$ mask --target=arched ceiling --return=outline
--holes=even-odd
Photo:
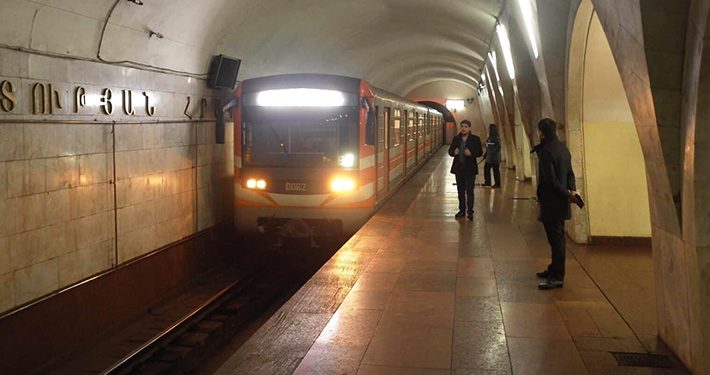
[[[382,88],[403,95],[427,83],[438,81],[452,81],[475,88],[496,20],[505,0],[257,0],[1,0],[0,5],[0,43],[60,54],[119,62],[127,61],[196,74],[206,73],[211,55],[222,54],[243,59],[239,79],[282,73],[307,72],[332,73],[364,78]],[[164,37],[149,36],[152,30]]]

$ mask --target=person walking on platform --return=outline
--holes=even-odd
[[[460,122],[460,133],[455,136],[452,141],[448,151],[449,155],[453,157],[453,161],[450,172],[456,176],[456,181],[458,193],[459,206],[459,210],[455,217],[460,218],[466,215],[469,220],[473,220],[474,194],[474,184],[475,178],[478,173],[478,167],[476,159],[483,154],[480,138],[470,132],[471,123],[467,119]]]
[[[500,171],[499,167],[501,162],[501,143],[497,126],[494,124],[489,124],[489,135],[487,141],[486,140],[487,148],[483,158],[485,159],[484,170],[484,182],[483,186],[491,186],[491,168],[493,172],[495,183],[491,188],[501,188],[501,182]]]
[[[538,156],[538,173],[537,196],[540,210],[538,218],[543,224],[547,238],[551,248],[551,262],[547,269],[537,273],[538,277],[546,280],[537,286],[541,289],[563,288],[565,272],[565,256],[566,251],[564,222],[571,218],[571,210],[570,201],[582,207],[583,203],[576,191],[575,175],[572,169],[570,152],[559,140],[556,132],[557,126],[555,122],[548,118],[543,118],[537,126],[541,140],[540,144],[534,146],[531,152],[536,152]]]

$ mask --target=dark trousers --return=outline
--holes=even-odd
[[[560,220],[558,221],[543,221],[544,228],[551,248],[551,262],[547,269],[549,276],[557,280],[564,280],[565,272],[565,263],[566,251],[564,227],[564,220]]]
[[[491,170],[492,168],[495,181],[495,186],[501,186],[499,163],[493,164],[486,162],[484,165],[484,185],[491,185]]]
[[[474,187],[475,175],[468,175],[461,173],[456,173],[456,180],[457,186],[459,205],[459,211],[463,212],[472,213],[474,204]]]

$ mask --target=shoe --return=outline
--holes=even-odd
[[[546,290],[550,289],[561,288],[563,287],[564,283],[562,280],[550,279],[545,280],[547,281],[538,284],[538,288],[542,290]]]
[[[536,275],[539,278],[544,279],[548,279],[549,274],[547,270],[539,272],[537,272]]]
[[[485,183],[480,186],[486,187],[490,187],[492,185],[490,184]]]
[[[456,219],[457,218],[460,218],[465,216],[465,215],[464,211],[460,211],[458,212],[454,215]]]
[[[467,219],[469,220],[473,220],[473,212],[469,212],[467,215]]]
[[[501,185],[493,185],[492,188],[501,188]]]

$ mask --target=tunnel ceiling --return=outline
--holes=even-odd
[[[378,86],[402,95],[430,82],[451,80],[474,87],[493,31],[496,16],[503,6],[503,0],[338,0],[82,0],[2,0],[0,20],[4,44],[68,55],[122,62],[127,61],[196,74],[205,74],[211,55],[222,54],[243,59],[240,79],[280,73],[305,72],[323,72],[364,78]],[[163,37],[149,36],[151,31]]]

